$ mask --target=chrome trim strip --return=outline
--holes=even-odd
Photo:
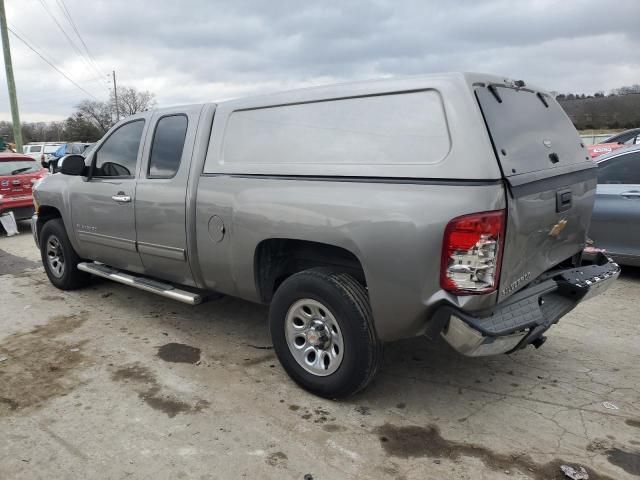
[[[186,254],[185,249],[155,244],[144,242],[137,242],[139,254],[147,254],[170,259],[174,260],[185,261],[186,259]]]
[[[77,230],[79,240],[87,242],[125,250],[133,252],[137,252],[136,246],[136,242],[132,240],[100,234],[81,230]]]

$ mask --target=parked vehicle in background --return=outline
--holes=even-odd
[[[40,156],[43,152],[44,143],[31,143],[23,145],[23,154],[27,155],[37,160],[40,160]]]
[[[38,143],[29,143],[23,146],[23,153],[32,157],[33,158],[42,162],[43,166],[48,166],[48,160],[61,144],[60,142],[40,142]]]
[[[593,240],[593,247],[603,249],[620,264],[640,266],[640,145],[629,146],[597,158],[598,172],[598,181],[596,199],[588,236]]]
[[[51,173],[57,173],[60,169],[64,161],[65,156],[61,157],[56,160],[51,160],[49,170]],[[85,157],[88,156],[96,144],[97,143],[91,143],[89,144],[81,144],[83,148],[73,148],[77,151],[82,150],[82,153],[74,153],[81,155]]]
[[[34,212],[32,189],[33,185],[47,174],[46,169],[43,169],[39,161],[27,155],[15,153],[0,153],[0,214],[12,211],[17,221],[18,220],[30,218]]]
[[[598,156],[610,153],[626,146],[640,144],[640,128],[628,130],[610,137],[601,142],[600,143],[588,146],[589,153],[592,158],[598,157]]]
[[[91,143],[86,143],[74,142],[72,143],[65,143],[58,146],[58,147],[48,160],[48,168],[51,173],[56,173],[59,168],[59,160],[66,155],[74,154],[83,155],[86,150],[93,144]]]
[[[270,305],[269,326],[274,349],[287,374],[305,388],[324,397],[343,397],[366,387],[381,364],[383,343],[418,335],[441,336],[458,352],[471,356],[502,354],[545,343],[545,332],[580,302],[607,289],[619,274],[619,267],[601,255],[593,266],[579,264],[595,196],[597,169],[561,106],[546,91],[501,77],[478,74],[445,74],[320,87],[223,102],[153,110],[127,118],[114,126],[87,156],[66,155],[60,174],[47,176],[33,192],[39,209],[31,223],[47,276],[55,287],[68,290],[86,285],[89,273],[190,304],[201,303],[211,290]]]

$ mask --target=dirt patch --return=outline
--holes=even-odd
[[[613,448],[606,451],[608,461],[614,465],[619,467],[631,475],[640,476],[640,453],[636,452],[627,452],[617,448]]]
[[[158,348],[157,356],[165,361],[175,363],[184,363],[195,364],[200,360],[201,350],[198,348],[179,343],[168,343]]]
[[[279,467],[286,468],[288,461],[288,456],[283,452],[279,451],[268,455],[266,459],[266,463],[273,467]]]
[[[139,398],[152,408],[165,413],[170,419],[179,414],[198,413],[210,406],[209,401],[199,399],[192,403],[184,401],[171,394],[163,393],[163,388],[160,384],[155,376],[150,370],[143,366],[138,364],[134,364],[120,368],[111,375],[112,380],[131,384],[137,393]]]
[[[71,348],[81,346],[86,342],[68,344],[58,338],[75,330],[87,320],[86,311],[75,315],[62,315],[51,317],[46,325],[39,326],[28,332],[11,335],[0,346],[0,353],[8,358],[0,364],[0,416],[5,415],[9,412],[43,404],[50,398],[65,395],[74,389],[80,382],[73,378],[73,370],[79,366],[87,363],[87,358],[81,353],[83,349]]]
[[[1,249],[0,250],[0,275],[5,275],[9,274],[14,275],[22,272],[26,270],[35,268],[41,266],[41,263],[32,261],[18,256],[13,255]]]
[[[516,469],[536,480],[560,480],[566,478],[560,469],[560,465],[572,463],[557,459],[545,464],[539,464],[533,461],[528,455],[522,454],[505,455],[494,452],[485,447],[476,445],[456,442],[447,440],[442,437],[437,426],[431,425],[426,427],[414,426],[397,426],[387,423],[373,430],[378,436],[382,447],[388,455],[403,458],[425,457],[449,459],[455,461],[462,457],[471,457],[479,459],[489,468],[495,471],[503,471]],[[614,480],[586,467],[590,480]]]
[[[322,427],[324,431],[331,433],[345,431],[346,429],[345,427],[337,424],[327,424]]]
[[[245,358],[243,361],[243,366],[255,366],[272,360],[276,357],[273,353],[253,358]]]
[[[629,426],[636,427],[636,428],[640,428],[640,420],[630,419],[628,419],[624,422]]]
[[[50,301],[63,301],[65,300],[64,297],[60,296],[53,296],[49,295],[51,296],[45,296],[41,297],[41,300]]]
[[[356,412],[357,412],[364,416],[367,416],[371,414],[370,411],[370,407],[366,406],[358,406],[355,408]]]

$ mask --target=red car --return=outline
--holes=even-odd
[[[11,210],[14,214],[16,220],[27,219],[33,215],[34,209],[32,190],[33,184],[46,175],[49,172],[41,166],[40,162],[27,155],[15,153],[4,152],[0,154],[0,215]]]
[[[640,144],[640,128],[628,130],[609,138],[600,143],[588,146],[589,155],[594,158],[599,156],[630,145]]]

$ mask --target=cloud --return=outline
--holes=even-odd
[[[125,0],[100,1],[66,0],[66,4],[101,71],[97,72],[80,59],[38,0],[7,0],[8,20],[74,81],[100,99],[108,98],[108,73],[116,69],[119,84],[155,91],[159,105],[202,102],[338,81],[461,70],[494,73],[525,80],[555,91],[592,92],[638,82],[640,75],[640,31],[637,27],[640,5],[636,0],[617,0],[613,14],[610,5],[595,0],[514,2],[505,0],[468,1],[412,0],[367,0],[301,2],[288,0],[149,1]],[[25,120],[63,119],[70,114],[75,104],[87,96],[12,37],[12,50],[22,116]],[[73,39],[74,34],[55,0],[44,0]],[[2,117],[9,119],[6,88],[0,90]]]

